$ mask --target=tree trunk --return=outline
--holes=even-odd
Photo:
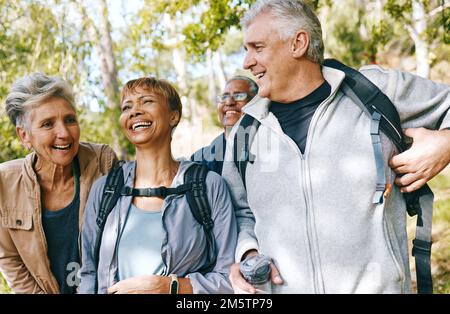
[[[117,76],[117,72],[111,34],[111,26],[108,17],[108,10],[106,0],[98,0],[99,10],[99,25],[98,32],[96,32],[97,37],[96,46],[99,56],[103,87],[107,101],[107,105],[112,113],[113,121],[112,125],[114,126],[118,125],[117,114],[119,111],[119,90]],[[121,155],[120,158],[126,159],[126,152],[121,149],[119,140],[120,134],[118,127],[112,127],[111,130],[113,142],[113,148],[117,154]]]
[[[208,73],[208,99],[211,105],[215,107],[217,94],[216,85],[215,74],[213,62],[213,55],[212,51],[208,48],[206,52],[206,61]]]
[[[170,38],[174,39],[174,44],[172,46],[172,51],[173,63],[177,77],[177,85],[178,83],[180,97],[184,106],[188,109],[189,123],[192,125],[196,117],[195,109],[193,104],[189,98],[188,81],[187,74],[186,53],[177,37],[179,33],[176,25],[176,21],[168,14],[164,14],[163,18],[169,32]]]
[[[225,87],[227,79],[226,76],[224,68],[222,53],[221,54],[220,50],[217,50],[215,53],[215,59],[216,63],[215,70],[216,68],[216,73],[219,83],[219,92],[222,92]]]
[[[408,28],[415,45],[416,61],[416,74],[423,77],[428,78],[430,73],[429,54],[429,45],[425,37],[426,35],[426,16],[423,4],[418,0],[414,0],[412,3],[412,16],[413,20],[412,27]]]
[[[197,105],[194,97],[190,97],[189,82],[186,59],[186,50],[184,49],[182,40],[180,37],[181,32],[180,27],[176,20],[168,14],[164,14],[163,19],[168,31],[168,36],[173,43],[170,47],[172,50],[173,64],[177,77],[177,81],[179,89],[179,92],[183,106],[184,115],[188,117],[187,122],[187,128],[183,143],[184,149],[184,156],[188,152],[190,155],[194,148],[199,147],[202,141],[202,127],[201,120],[197,111]],[[191,134],[191,136],[186,136],[186,134]]]

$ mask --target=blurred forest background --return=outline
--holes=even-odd
[[[133,158],[133,148],[125,140],[118,127],[119,104],[118,97],[121,86],[130,79],[151,75],[167,79],[177,87],[183,102],[183,119],[174,135],[173,150],[176,157],[187,156],[208,143],[221,131],[216,115],[216,96],[223,88],[227,79],[236,74],[252,75],[241,69],[244,53],[242,42],[243,36],[239,23],[240,17],[255,0],[32,0],[0,0],[0,162],[22,157],[27,154],[16,137],[14,129],[4,112],[4,100],[13,81],[31,72],[40,72],[63,77],[73,85],[76,95],[83,140],[110,144],[121,157],[127,159]],[[322,23],[327,57],[333,57],[355,67],[374,63],[389,68],[395,68],[416,73],[442,83],[450,84],[450,0],[317,0],[311,1]],[[436,293],[450,293],[450,169],[431,181],[436,197],[433,231],[433,274]],[[9,291],[0,275],[0,293]]]

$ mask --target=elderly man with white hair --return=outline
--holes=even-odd
[[[272,293],[406,293],[411,291],[406,226],[406,206],[403,194],[419,189],[424,183],[442,170],[450,162],[450,89],[448,85],[438,84],[411,74],[398,71],[388,71],[376,66],[365,67],[355,74],[359,81],[367,79],[386,95],[399,113],[399,124],[413,140],[413,147],[400,154],[391,139],[379,131],[380,113],[371,107],[372,115],[352,95],[361,91],[345,89],[346,73],[324,62],[324,48],[320,23],[317,17],[303,0],[257,0],[245,15],[243,23],[245,29],[244,42],[246,53],[244,68],[251,70],[257,81],[259,93],[244,109],[245,115],[229,134],[232,139],[239,130],[240,124],[249,117],[259,126],[247,154],[237,154],[233,139],[229,142],[222,174],[230,188],[239,227],[236,262],[258,253],[272,257]],[[421,198],[423,211],[418,224],[428,235],[418,234],[426,240],[415,241],[414,253],[419,264],[428,269],[424,293],[432,289],[429,268],[431,209],[426,210]],[[255,288],[244,280],[236,263],[229,272],[234,291],[255,293]],[[255,156],[244,168],[236,163],[236,156]],[[428,192],[427,205],[432,203]]]

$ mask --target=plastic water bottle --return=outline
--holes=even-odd
[[[253,255],[240,263],[240,271],[244,278],[251,284],[255,287],[258,294],[271,294],[270,267],[271,259],[264,255]]]

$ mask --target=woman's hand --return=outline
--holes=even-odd
[[[121,281],[112,286],[107,290],[108,294],[168,294],[170,290],[170,285],[171,279],[165,276],[149,275],[143,275],[129,278]]]

